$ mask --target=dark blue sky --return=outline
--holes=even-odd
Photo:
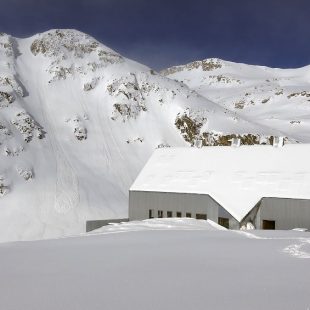
[[[299,67],[310,63],[310,0],[166,0],[8,0],[0,0],[0,31],[8,33],[18,37],[24,37],[53,28],[74,28],[90,34],[105,44],[128,57],[158,69],[177,64],[182,64],[194,60],[212,57],[218,57],[226,60],[279,67]]]

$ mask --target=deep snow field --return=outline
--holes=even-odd
[[[158,219],[139,222],[133,222],[104,227],[86,236],[72,237],[52,240],[6,243],[0,245],[0,285],[1,289],[0,310],[47,310],[128,309],[132,310],[161,309],[213,309],[310,309],[310,233],[295,231],[232,231],[226,230],[209,221],[198,221],[191,219]]]

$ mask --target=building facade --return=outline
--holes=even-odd
[[[308,159],[310,154],[310,144],[301,145],[295,144],[277,148],[270,146],[214,147],[198,148],[172,148],[156,150],[135,181],[129,191],[129,220],[141,220],[151,218],[182,217],[189,217],[199,219],[209,219],[229,229],[237,229],[251,225],[258,229],[283,229],[306,228],[310,230],[310,163]]]
[[[272,229],[285,230],[297,228],[306,228],[310,231],[310,199],[275,198],[277,197],[266,197],[261,199],[257,205],[251,211],[242,221],[242,224],[246,224],[247,222],[251,222],[258,229]]]
[[[209,219],[217,223],[219,223],[226,228],[235,229],[239,228],[239,224],[237,220],[232,217],[227,211],[208,195],[203,194],[181,193],[160,192],[142,191],[130,191],[129,196],[129,220],[141,220],[151,218],[160,218],[183,217],[193,218],[205,220]]]

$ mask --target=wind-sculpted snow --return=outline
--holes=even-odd
[[[268,124],[259,124],[247,115],[241,115],[220,104],[214,103],[198,90],[192,89],[187,80],[177,81],[166,77],[145,66],[125,58],[86,34],[73,30],[53,30],[25,39],[17,39],[5,34],[0,35],[0,241],[37,239],[63,236],[84,232],[86,220],[128,217],[128,189],[150,156],[156,148],[180,146],[228,145],[232,137],[241,137],[244,144],[255,144],[264,137],[270,142],[269,137],[280,135],[291,138],[284,128],[274,129],[275,119]],[[218,59],[192,63],[188,68],[192,75],[198,70],[210,75],[213,85],[220,84],[229,89],[230,85],[244,85],[245,79],[221,71],[230,67]],[[302,118],[289,116],[288,124],[297,132],[299,127],[307,124],[306,115]],[[264,98],[272,97],[271,92],[283,90],[277,97],[288,96],[284,85],[265,94]],[[307,97],[302,95],[286,99],[292,102]],[[272,98],[263,105],[268,107]],[[280,82],[271,80],[270,84]],[[298,140],[303,142],[303,136]]]

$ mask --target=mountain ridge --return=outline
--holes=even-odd
[[[270,144],[273,136],[282,134],[290,142],[308,142],[307,137],[288,134],[283,126],[274,126],[274,122],[265,123],[259,122],[250,114],[239,112],[219,100],[216,87],[223,82],[214,77],[213,89],[203,90],[204,84],[182,81],[183,77],[164,76],[148,67],[126,58],[102,44],[90,36],[79,31],[54,29],[28,38],[18,39],[5,34],[0,36],[0,241],[26,240],[58,237],[85,232],[86,220],[128,217],[128,189],[154,149],[162,147],[179,146],[227,145],[232,137],[240,136],[244,144]],[[300,100],[298,96],[290,98],[291,102]],[[218,67],[211,71],[217,73]]]

